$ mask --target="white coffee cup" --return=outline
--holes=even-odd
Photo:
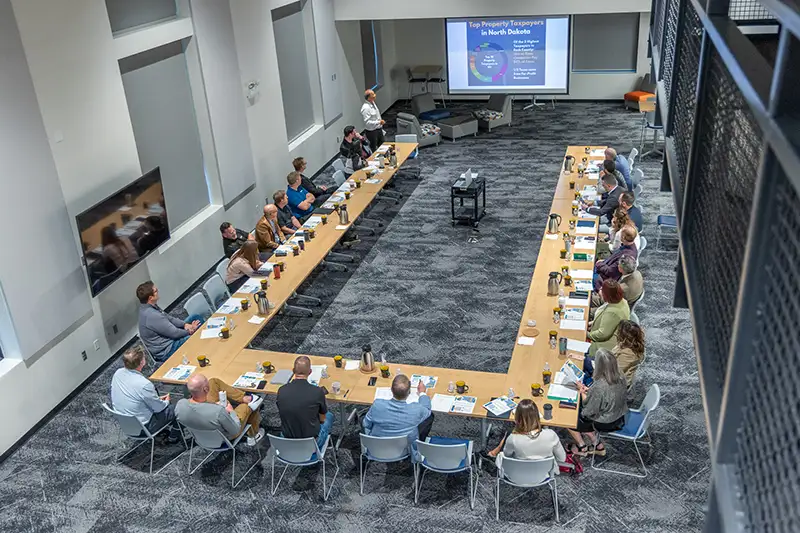
[[[332,388],[332,392],[336,395],[338,395],[340,391],[341,387],[341,386],[340,382],[336,381],[337,382],[333,382],[331,386]]]

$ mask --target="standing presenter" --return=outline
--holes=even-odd
[[[367,89],[364,94],[366,102],[361,106],[361,114],[365,124],[365,134],[373,151],[382,145],[384,141],[384,135],[383,126],[385,122],[382,118],[376,102],[376,94],[372,89]]]

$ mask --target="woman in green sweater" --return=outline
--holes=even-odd
[[[591,343],[588,354],[593,357],[599,348],[604,348],[610,350],[617,344],[617,330],[621,321],[630,319],[630,308],[624,297],[623,289],[617,281],[608,279],[603,282],[601,290],[604,303],[597,310],[593,321],[589,323],[590,328],[587,337]]]

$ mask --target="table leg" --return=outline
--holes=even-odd
[[[337,440],[334,448],[338,451],[343,438],[346,432],[349,425],[349,421],[346,416],[346,408],[345,404],[340,402],[339,405],[340,430],[340,434]]]

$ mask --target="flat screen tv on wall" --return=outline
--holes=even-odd
[[[98,294],[169,238],[170,234],[160,171],[157,167],[114,194],[76,216],[77,227],[80,235],[87,275],[93,296]]]

